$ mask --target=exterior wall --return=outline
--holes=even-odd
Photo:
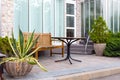
[[[13,22],[14,24],[13,20],[14,22],[13,17],[14,19],[14,12],[13,14],[14,8],[14,0],[1,0],[1,28],[0,26],[1,33],[0,31],[1,34],[0,35],[3,36],[3,37],[8,35],[9,36],[10,36],[14,25]]]
[[[81,37],[81,17],[80,19],[81,15],[81,5],[80,4],[81,0],[76,0],[76,37]]]
[[[10,36],[13,29],[14,23],[14,0],[1,0],[1,24],[0,31],[1,29],[0,34],[0,36],[4,36],[3,37],[8,35],[9,36]],[[80,6],[81,1],[84,1],[82,0],[76,0],[76,37],[81,37],[81,4]]]

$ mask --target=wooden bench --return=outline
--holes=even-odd
[[[52,56],[52,49],[59,48],[61,48],[62,51],[61,52],[63,58],[64,54],[64,45],[62,41],[61,44],[57,45],[52,44],[53,40],[51,38],[51,34],[49,33],[34,33],[34,38],[38,37],[39,35],[39,38],[36,45],[35,46],[35,50],[37,47],[41,47],[39,49],[35,54],[35,58],[38,59],[38,57],[39,51],[50,50],[50,56]],[[27,41],[29,36],[33,33],[25,32],[23,32],[24,40]],[[59,40],[59,42],[60,42],[60,41]]]

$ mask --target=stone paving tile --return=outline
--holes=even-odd
[[[114,75],[103,77],[95,79],[91,79],[94,80],[120,80],[120,74],[115,74],[117,75]]]
[[[6,80],[44,80],[45,77],[48,80],[53,80],[51,79],[55,80],[55,77],[58,76],[67,75],[71,74],[80,73],[84,72],[97,70],[102,69],[109,68],[113,67],[120,66],[119,61],[120,63],[120,59],[118,58],[103,57],[92,55],[84,55],[72,54],[72,56],[73,58],[82,60],[82,62],[80,62],[72,61],[73,64],[72,65],[68,62],[70,61],[55,62],[53,61],[60,59],[62,59],[61,55],[53,55],[53,57],[49,57],[48,55],[42,56],[39,57],[39,62],[48,69],[48,72],[44,72],[40,70],[38,66],[34,66],[31,72],[26,76],[22,77],[19,79],[14,79],[7,76],[5,75],[7,74],[3,74],[6,76]]]

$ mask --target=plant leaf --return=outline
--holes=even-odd
[[[9,37],[8,39],[9,43],[16,57],[19,57],[17,53],[17,51],[18,53],[16,44],[13,33],[12,34],[12,41],[11,41]],[[11,42],[13,41],[13,43]]]
[[[28,50],[30,45],[33,40],[35,29],[30,36],[28,38],[27,42],[25,46],[25,54]]]
[[[19,44],[20,51],[19,54],[21,58],[24,53],[24,39],[22,31],[19,29],[19,37],[18,42],[19,40],[18,46]]]
[[[24,57],[28,52],[30,54],[30,50],[34,47],[37,42],[37,41],[39,38],[39,36],[37,36],[37,38],[31,42],[30,46],[29,47],[26,51]],[[28,56],[30,56],[33,54],[30,55]],[[32,52],[33,52],[33,51],[32,50]]]

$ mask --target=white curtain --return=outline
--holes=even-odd
[[[64,27],[64,0],[15,0],[15,6],[14,11],[15,17],[14,15],[15,20],[14,25],[14,32],[16,36],[18,33],[18,29],[19,27],[25,32],[29,32],[27,31],[31,32],[35,29],[36,32],[45,33],[51,33],[53,37],[54,36],[64,36],[64,30],[65,32]]]

